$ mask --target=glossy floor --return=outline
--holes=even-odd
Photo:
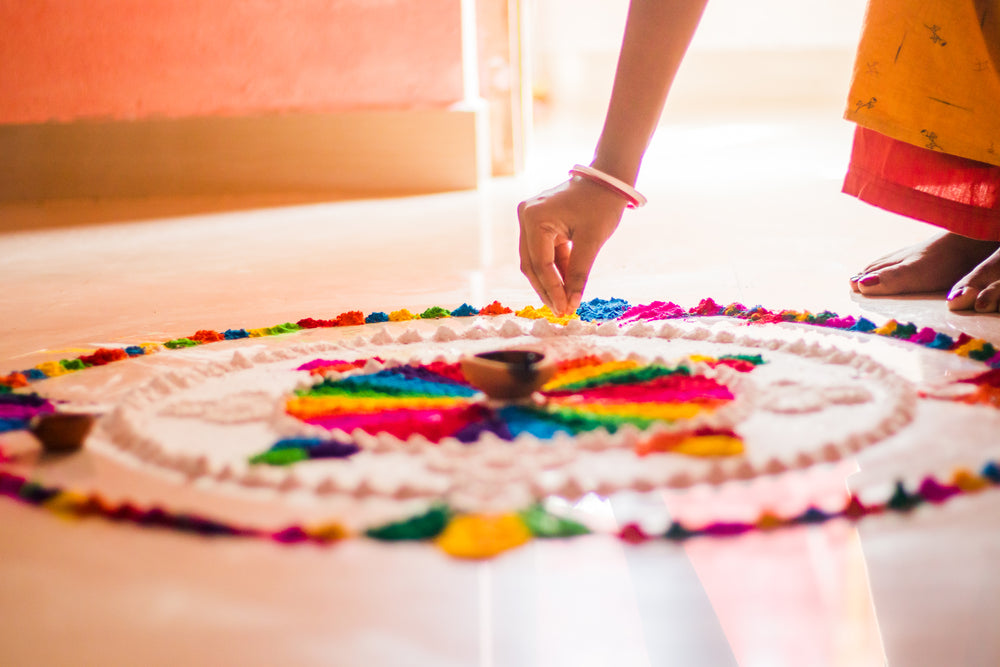
[[[5,664],[125,664],[540,665],[882,665],[991,665],[1000,663],[994,620],[1000,610],[1000,580],[994,574],[1000,550],[1000,494],[988,493],[900,517],[873,518],[857,527],[839,523],[734,539],[630,547],[605,538],[532,545],[487,563],[456,563],[423,546],[378,547],[357,541],[329,549],[201,539],[95,521],[71,523],[11,502],[0,503],[0,660]],[[322,203],[165,201],[56,203],[4,208],[0,243],[3,319],[0,323],[0,370],[9,371],[106,343],[168,339],[204,328],[254,327],[344,312],[477,304],[538,305],[516,265],[516,201],[562,179],[569,164],[588,159],[596,131],[592,123],[561,120],[539,128],[534,162],[526,176],[493,181],[480,191],[395,199]],[[1000,341],[1000,318],[949,314],[940,296],[869,300],[850,293],[846,278],[874,257],[930,234],[929,228],[872,209],[838,193],[852,130],[833,108],[766,116],[693,120],[664,125],[647,159],[640,185],[651,205],[628,215],[594,268],[588,296],[622,297],[636,304],[662,298],[690,306],[702,298],[904,320]]]

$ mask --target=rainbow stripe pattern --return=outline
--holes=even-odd
[[[307,423],[349,435],[358,430],[374,435],[386,433],[405,441],[416,434],[435,444],[449,437],[468,444],[488,433],[508,442],[525,433],[544,441],[561,434],[573,436],[601,428],[612,434],[626,424],[645,430],[656,424],[676,424],[713,411],[735,398],[730,390],[715,379],[692,371],[693,364],[666,365],[642,364],[633,360],[603,360],[593,355],[561,360],[553,378],[539,392],[539,401],[493,406],[482,400],[482,395],[465,380],[458,363],[406,364],[372,372],[325,379],[308,389],[302,390],[287,401],[287,413]],[[344,439],[282,440],[267,451],[252,457],[250,462],[284,465],[307,459],[347,456],[361,449]],[[760,356],[732,356],[698,360],[710,366],[726,365],[746,373],[764,361]],[[297,369],[320,374],[329,370],[363,368],[368,361],[314,360]],[[725,456],[741,453],[742,449],[731,447],[735,435],[727,434]],[[675,444],[694,451],[688,439],[677,439]],[[702,440],[702,456],[721,453],[705,448]],[[704,433],[690,437],[709,437]]]

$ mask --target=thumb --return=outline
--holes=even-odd
[[[573,314],[580,305],[585,287],[594,262],[602,244],[581,241],[574,243],[569,258],[566,274],[564,278],[565,290],[568,302],[569,314]]]

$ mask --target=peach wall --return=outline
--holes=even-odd
[[[462,98],[460,0],[0,0],[0,123],[27,123],[94,118],[127,119],[221,115],[246,115],[285,111],[325,111],[442,106]]]

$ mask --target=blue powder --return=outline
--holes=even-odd
[[[468,304],[464,302],[460,307],[451,312],[451,317],[465,317],[478,315],[479,311]]]
[[[381,312],[374,312],[365,317],[365,323],[370,324],[375,323],[379,323],[388,322],[389,320],[388,314]]]
[[[465,383],[459,381],[434,372],[423,367],[417,367],[405,365],[387,370],[396,373],[408,379],[417,379],[429,382],[439,383],[453,385],[459,385],[463,387],[468,387]]]
[[[942,333],[938,333],[935,337],[935,339],[928,344],[927,347],[936,349],[949,350],[954,344],[954,340],[950,337]]]
[[[248,338],[249,336],[248,332],[244,329],[239,329],[237,330],[231,329],[225,331],[223,335],[226,340],[232,340],[239,339]]]
[[[319,443],[307,449],[310,459],[323,458],[347,458],[361,451],[361,447],[353,443],[345,443],[334,440],[327,440]]]
[[[613,298],[606,300],[596,298],[582,304],[577,310],[577,314],[583,321],[608,320],[617,319],[629,309],[630,305],[624,299]]]
[[[287,438],[279,441],[270,447],[270,451],[274,451],[286,449],[308,449],[322,444],[324,440],[316,438]]]
[[[145,350],[139,346],[130,346],[125,348],[125,351],[130,357],[135,356],[140,356],[145,354]]]
[[[48,400],[36,394],[5,394],[0,396],[0,405],[9,405],[33,407],[43,407]]]
[[[27,429],[29,420],[25,419],[0,418],[0,433],[10,431]]]
[[[865,318],[860,318],[854,325],[848,329],[848,331],[867,332],[871,331],[877,328],[875,324],[871,321]]]
[[[30,381],[34,381],[44,379],[48,377],[44,372],[38,369],[33,368],[28,370],[23,371],[23,375]]]
[[[981,476],[989,480],[995,484],[1000,484],[1000,466],[998,466],[996,462],[990,461],[985,465],[981,471]]]
[[[793,519],[793,522],[797,524],[815,524],[824,522],[833,517],[834,515],[829,514],[811,505],[805,512]]]
[[[334,390],[341,389],[349,391],[369,391],[391,396],[434,396],[471,397],[477,393],[475,389],[447,381],[437,382],[418,377],[410,377],[390,369],[367,375],[353,376],[332,382],[328,381],[315,386],[307,394],[324,395],[324,387]]]
[[[18,496],[29,503],[40,504],[45,502],[60,494],[60,490],[52,487],[45,487],[33,482],[27,482],[22,486],[18,492]]]
[[[571,430],[557,422],[547,418],[538,413],[515,406],[508,406],[498,410],[501,420],[505,423],[512,437],[515,438],[522,433],[528,433],[533,436],[545,440],[550,439],[560,432],[572,434]]]
[[[491,432],[505,440],[512,440],[513,437],[507,425],[496,414],[492,414],[481,420],[472,422],[466,425],[452,435],[462,443],[472,443],[477,441],[484,432]]]

